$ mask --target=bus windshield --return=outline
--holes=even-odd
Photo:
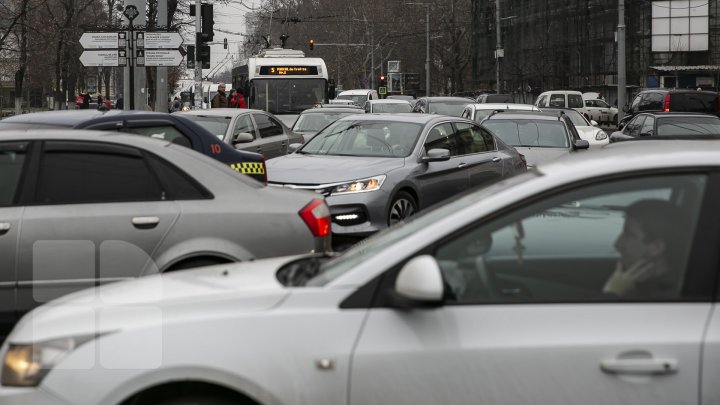
[[[273,114],[298,114],[304,110],[312,108],[316,105],[324,102],[326,90],[326,81],[323,79],[255,79],[251,81],[250,99],[249,108],[264,110]]]

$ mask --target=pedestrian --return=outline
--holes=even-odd
[[[76,97],[75,101],[76,105],[76,109],[81,109],[83,108],[84,100],[82,93],[79,93]]]
[[[181,105],[179,97],[176,96],[172,104],[172,112],[180,111]]]
[[[238,101],[236,95],[236,91],[235,89],[231,89],[229,90],[228,101],[228,107],[233,108],[238,108]]]
[[[102,96],[99,92],[97,96],[97,102],[98,108],[99,110],[101,106],[104,106],[104,101]]]
[[[105,104],[106,109],[109,110],[112,108],[111,105],[110,99],[108,98],[106,98],[104,102]]]
[[[214,96],[211,101],[211,108],[228,108],[228,99],[225,93],[225,84],[221,82],[218,84],[218,88],[217,92]]]
[[[90,93],[83,93],[83,109],[89,109],[90,105],[90,104],[92,101],[91,96],[88,94]]]
[[[123,110],[124,108],[123,94],[119,94],[117,97],[115,105],[116,109],[118,109]]]
[[[237,104],[237,108],[247,108],[246,102],[244,97],[242,93],[238,90],[236,93]]]

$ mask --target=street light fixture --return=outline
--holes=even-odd
[[[426,96],[429,97],[430,95],[430,26],[429,22],[430,14],[430,3],[408,2],[407,1],[406,5],[417,5],[426,7],[426,59],[425,63],[426,77]]]

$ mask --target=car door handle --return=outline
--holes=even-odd
[[[458,168],[462,168],[468,165],[466,164],[468,163],[461,162],[463,163],[459,163],[457,167]]]
[[[500,162],[502,159],[498,157],[495,157],[491,160],[494,162]]]
[[[678,363],[676,359],[632,358],[634,359],[608,359],[601,361],[600,366],[603,372],[611,374],[652,375],[677,373]]]
[[[10,223],[0,223],[0,235],[2,235],[6,233],[10,230],[11,226]]]
[[[143,229],[147,229],[156,227],[160,223],[160,218],[153,216],[149,216],[145,217],[132,217],[132,223],[136,228]]]

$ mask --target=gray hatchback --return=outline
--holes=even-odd
[[[311,193],[269,188],[233,170],[226,165],[189,149],[163,140],[86,130],[11,131],[0,137],[0,335],[4,334],[20,315],[39,304],[80,289],[132,277],[211,264],[311,252],[329,248],[330,227],[329,211],[321,196]]]
[[[313,190],[325,196],[332,215],[332,230],[334,237],[343,236],[362,237],[387,227],[427,207],[471,188],[484,185],[526,170],[524,161],[520,154],[473,121],[457,117],[408,113],[395,115],[373,114],[354,115],[342,118],[324,129],[295,153],[267,161],[269,185]]]

